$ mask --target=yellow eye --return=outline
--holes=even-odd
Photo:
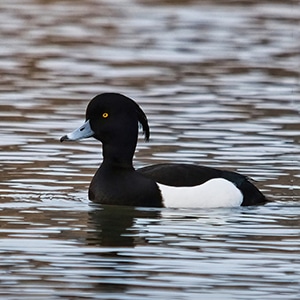
[[[108,113],[107,114],[106,112],[102,114],[103,119],[104,118],[107,118],[109,116]]]

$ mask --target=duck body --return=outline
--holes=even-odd
[[[233,172],[208,167],[186,164],[157,164],[135,170],[132,161],[137,142],[138,130],[138,123],[142,124],[146,140],[149,139],[150,132],[146,116],[139,106],[132,100],[120,94],[112,93],[107,93],[99,95],[92,99],[87,108],[86,115],[86,122],[80,127],[69,134],[62,137],[60,141],[72,141],[84,138],[93,137],[102,142],[103,152],[103,162],[92,179],[89,189],[89,200],[103,204],[149,207],[229,207],[237,206],[254,205],[266,202],[264,195],[243,175]]]
[[[266,202],[265,196],[243,175],[234,172],[207,167],[189,164],[178,164],[168,163],[149,166],[136,170],[140,173],[156,181],[159,186],[162,193],[164,206],[171,207],[181,207],[182,204],[185,207],[204,207],[243,206],[254,205]]]

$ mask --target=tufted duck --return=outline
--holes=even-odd
[[[103,147],[103,162],[92,179],[89,189],[89,199],[95,202],[104,204],[152,207],[226,207],[254,205],[266,202],[264,195],[243,175],[233,172],[207,167],[188,164],[178,164],[170,163],[153,165],[135,170],[132,161],[137,142],[139,122],[142,126],[145,138],[148,142],[150,133],[147,117],[138,104],[131,99],[123,95],[115,93],[104,93],[93,98],[88,105],[86,112],[86,120],[84,124],[73,132],[62,137],[60,141],[74,141],[86,138],[93,137],[101,142]]]

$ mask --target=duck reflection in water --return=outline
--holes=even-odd
[[[147,230],[147,224],[151,223],[156,219],[160,218],[161,215],[160,210],[148,208],[137,208],[129,206],[97,205],[92,205],[93,209],[89,213],[89,226],[90,230],[87,237],[87,244],[105,247],[133,247],[137,245],[147,244],[147,242],[143,236],[142,232]],[[137,224],[138,221],[141,225]]]

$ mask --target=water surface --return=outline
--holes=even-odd
[[[299,137],[300,9],[297,1],[184,1],[142,1],[124,0],[113,3],[99,0],[71,1],[14,0],[0,2],[0,78],[0,165],[2,169],[0,184],[0,297],[4,299],[164,299],[257,299],[299,299],[300,267],[300,230]],[[87,187],[101,160],[101,148],[98,142],[90,140],[76,143],[59,144],[59,137],[82,124],[87,103],[95,94],[112,91],[124,93],[137,101],[148,115],[151,129],[151,140],[147,144],[140,139],[135,159],[136,167],[162,162],[188,162],[237,171],[251,177],[271,201],[267,206],[227,209],[179,210],[108,207],[94,206],[87,199]]]

